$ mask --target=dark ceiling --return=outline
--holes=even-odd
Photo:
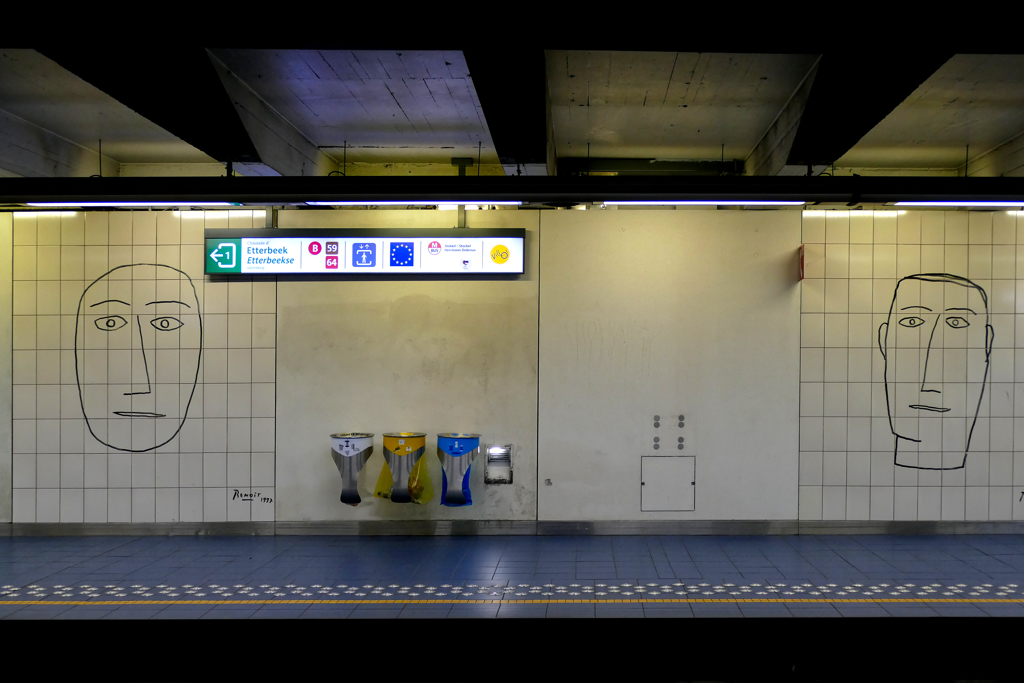
[[[44,178],[98,175],[167,177],[224,175],[227,164],[240,175],[456,176],[455,158],[472,159],[469,175],[738,176],[812,175],[1015,176],[1024,171],[1016,160],[1024,132],[1024,58],[964,41],[953,51],[903,44],[900,51],[857,49],[821,36],[801,39],[758,38],[752,23],[747,35],[642,38],[589,36],[549,38],[505,32],[513,41],[453,38],[437,41],[410,35],[366,36],[314,44],[283,38],[281,47],[211,47],[185,41],[139,52],[112,43],[86,49],[65,43],[0,51],[0,175]]]

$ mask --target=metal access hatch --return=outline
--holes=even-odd
[[[695,507],[695,456],[641,456],[641,511],[693,511]]]

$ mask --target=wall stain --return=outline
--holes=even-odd
[[[509,374],[527,363],[535,382],[537,361],[535,345],[511,344],[510,340],[523,339],[522,320],[536,319],[535,302],[527,298],[513,298],[465,303],[418,294],[374,302],[316,302],[281,309],[279,322],[280,346],[304,349],[301,354],[279,355],[280,371],[311,377],[311,387],[322,396],[330,396],[340,389],[331,384],[326,373],[317,371],[317,367],[343,368],[353,384],[359,376],[375,385],[385,382],[388,392],[419,395],[425,398],[434,396],[438,390],[494,397],[502,402],[509,389]]]
[[[643,379],[650,376],[651,347],[651,332],[647,325],[636,321],[614,322],[603,320],[566,321],[564,329],[568,338],[572,339],[575,352],[574,365],[591,382],[598,377],[608,377],[608,370],[620,368]]]

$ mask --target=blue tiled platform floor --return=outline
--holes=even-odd
[[[0,619],[141,619],[384,618],[621,617],[1024,616],[1024,536],[870,536],[695,537],[689,536],[277,537],[86,537],[0,538]]]

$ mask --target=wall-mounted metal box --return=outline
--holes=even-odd
[[[489,444],[485,446],[486,455],[485,484],[511,484],[513,479],[512,455],[513,449],[513,444]]]

